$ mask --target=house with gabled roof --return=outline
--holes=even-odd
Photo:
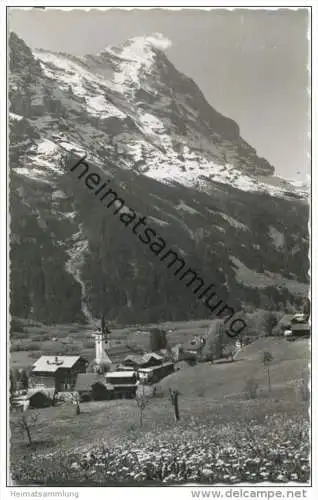
[[[73,390],[79,373],[85,373],[87,365],[87,360],[80,356],[47,356],[43,355],[33,365],[30,375],[30,386],[33,388],[55,389],[56,392],[60,392]]]
[[[75,386],[74,391],[78,392],[81,401],[94,400],[103,400],[112,398],[114,389],[112,385],[107,383],[104,375],[100,375],[95,373],[80,373],[77,378]]]
[[[125,357],[123,364],[126,367],[130,367],[133,369],[138,369],[142,367],[146,368],[147,367],[153,366],[157,366],[163,363],[163,356],[157,353],[151,352],[152,353],[147,353],[143,355],[140,355],[132,354]]]
[[[152,353],[147,353],[143,355],[143,362],[142,367],[147,368],[145,367],[157,366],[162,364],[163,362],[163,356],[154,352],[150,352]]]

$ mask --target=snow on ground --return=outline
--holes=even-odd
[[[57,190],[52,193],[52,200],[65,199],[67,198],[66,194],[62,191],[61,190]]]
[[[51,181],[48,179],[46,174],[42,170],[34,168],[18,167],[20,168],[15,168],[14,171],[18,174],[28,178],[29,179],[34,180],[38,182],[42,182],[51,185]]]
[[[275,247],[279,250],[280,250],[284,247],[285,243],[285,238],[284,234],[279,231],[273,226],[269,226],[269,234],[272,240]]]
[[[152,47],[160,45],[160,35],[158,36],[141,37],[143,36],[132,38],[125,42],[120,50],[108,47],[102,52],[106,52],[113,56],[120,61],[114,75],[114,82],[119,92],[135,94],[136,89],[141,88],[141,81],[140,77],[142,72],[149,74],[154,60],[154,51]],[[162,37],[161,42],[166,45],[170,42]]]
[[[38,154],[43,155],[41,154],[46,155],[54,154],[56,153],[58,149],[56,145],[52,141],[45,139],[38,145],[38,146],[37,150]]]
[[[109,83],[100,76],[85,69],[79,62],[77,63],[64,56],[42,51],[34,51],[35,58],[40,59],[43,72],[48,77],[56,81],[64,92],[64,95],[58,96],[61,101],[67,99],[67,108],[73,106],[75,110],[80,110],[83,106],[91,115],[103,118],[110,116],[115,116],[122,119],[127,116],[110,102],[105,99],[106,93],[111,86],[106,84]],[[82,102],[77,102],[73,99],[67,97],[65,93],[70,88],[74,95],[86,100]]]
[[[249,231],[249,229],[247,226],[235,219],[230,216],[223,213],[219,213],[219,215],[229,222],[229,224],[238,229],[244,230],[245,231]]]
[[[164,221],[161,219],[159,219],[153,216],[148,216],[148,219],[153,221],[155,223],[159,225],[164,226],[169,225],[169,223],[165,221]]]
[[[81,275],[86,256],[89,246],[88,240],[87,240],[83,229],[83,225],[80,223],[78,232],[72,235],[72,245],[67,251],[69,258],[65,265],[66,270],[75,280],[80,286],[81,292],[81,307],[83,314],[87,320],[89,324],[93,324],[94,319],[87,305],[86,301],[87,293],[86,284],[83,280]]]
[[[148,133],[150,132],[154,134],[163,133],[165,132],[165,127],[162,121],[150,113],[140,112],[138,115],[138,120],[145,132]]]
[[[11,112],[9,114],[9,118],[16,121],[21,121],[24,117],[15,113]]]
[[[141,86],[146,89],[143,82],[143,74],[151,74],[157,47],[168,47],[170,42],[158,33],[147,37],[134,37],[117,48],[108,47],[102,53],[112,56],[115,67],[112,82],[85,68],[80,59],[71,59],[65,55],[35,50],[35,55],[40,61],[45,75],[59,84],[59,100],[66,101],[64,105],[70,110],[70,103],[74,104],[74,112],[85,109],[90,115],[100,118],[115,117],[122,119],[128,116],[107,99],[107,93],[115,90],[127,95],[126,104],[133,106],[132,117],[143,136],[124,132],[116,134],[113,142],[119,150],[118,165],[122,168],[135,169],[135,163],[144,160],[144,166],[139,166],[139,172],[164,183],[172,184],[177,183],[208,192],[214,182],[229,185],[234,188],[244,191],[267,193],[272,196],[289,197],[288,192],[307,197],[306,193],[300,190],[303,186],[296,186],[297,182],[289,183],[277,178],[259,179],[243,173],[229,164],[221,165],[212,161],[204,153],[193,148],[200,144],[196,139],[194,145],[183,145],[183,160],[175,150],[176,137],[169,135],[167,125],[152,113],[141,110],[129,98],[129,94]],[[78,123],[74,133],[71,129],[68,137],[54,138],[54,142],[66,150],[91,155],[91,161],[103,167],[97,145],[104,144],[106,149],[109,142],[108,135],[99,131],[89,123],[84,124]],[[55,156],[57,151],[44,140],[38,152],[44,167],[52,168],[44,161],[48,159],[48,155]],[[49,122],[41,118],[37,124],[42,132],[45,126],[45,133],[50,136]],[[87,151],[83,151],[80,144],[84,144]],[[44,149],[52,147],[51,153]],[[128,155],[123,160],[121,153]],[[70,96],[66,93],[70,89]]]
[[[86,97],[86,102],[87,110],[91,115],[96,116],[102,119],[109,117],[114,117],[122,119],[126,118],[126,114],[122,112],[115,106],[108,102],[103,95],[98,95],[96,96],[90,96]]]
[[[193,214],[199,214],[199,212],[188,205],[182,200],[181,199],[179,203],[175,208],[178,210],[186,212]]]

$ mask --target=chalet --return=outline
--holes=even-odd
[[[163,356],[160,355],[156,353],[152,352],[153,353],[148,353],[144,354],[143,358],[143,362],[142,367],[144,368],[158,366],[162,364],[163,362]]]
[[[176,362],[177,362],[183,359],[183,347],[179,344],[176,345],[171,348],[171,350],[172,360]]]
[[[196,336],[197,337],[192,338],[192,340],[183,346],[184,350],[192,354],[194,354],[196,355],[200,353],[206,342],[204,337],[200,337]]]
[[[126,370],[122,371],[118,371],[108,372],[106,375],[106,383],[112,385],[113,395],[114,398],[121,397],[134,397],[136,392],[137,374],[135,371],[129,371]]]
[[[162,357],[163,358],[163,362],[172,361],[174,360],[174,354],[171,348],[163,348],[165,349],[160,349],[159,353]]]
[[[131,355],[126,356],[123,363],[123,368],[126,369],[136,369],[142,366],[144,362],[143,357],[142,355],[135,355],[131,354]]]
[[[146,384],[152,384],[156,383],[168,375],[174,372],[174,362],[167,362],[156,366],[143,367],[138,370],[138,374],[140,382]]]
[[[97,400],[101,400],[110,399],[113,397],[113,387],[111,384],[107,384],[105,377],[99,375],[95,373],[80,373],[77,378],[75,386],[74,391],[78,392],[81,401]]]
[[[309,318],[308,314],[302,313],[297,313],[292,316],[288,325],[287,324],[287,328],[284,332],[284,335],[287,340],[294,340],[297,338],[303,338],[301,337],[310,338],[310,331]]]
[[[86,372],[87,361],[80,356],[41,356],[33,365],[30,375],[30,387],[37,388],[55,389],[56,392],[70,391],[74,388],[78,374]]]
[[[309,338],[310,336],[310,326],[308,322],[304,321],[304,322],[300,323],[302,322],[297,323],[295,322],[291,324],[289,329],[285,330],[284,335],[287,340],[294,340],[298,338]]]
[[[138,369],[142,367],[147,368],[145,367],[157,366],[163,363],[163,356],[159,354],[155,353],[147,353],[142,356],[140,355],[129,355],[124,359],[123,366],[125,367],[129,367],[132,369]]]

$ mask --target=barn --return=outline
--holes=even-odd
[[[174,362],[167,362],[161,364],[157,366],[149,366],[144,368],[140,368],[138,371],[139,378],[142,383],[151,384],[157,383],[159,381],[163,378],[170,374],[174,372]]]
[[[55,394],[55,390],[54,388],[52,389],[45,389],[37,390],[37,389],[29,391],[28,396],[30,408],[42,408],[50,406],[52,406],[54,401]]]
[[[144,360],[142,355],[138,355],[133,354],[126,356],[123,363],[123,369],[136,369],[143,365],[144,361]]]
[[[108,372],[106,375],[106,383],[111,385],[113,389],[113,397],[118,398],[131,398],[135,396],[136,391],[137,375],[135,371],[128,371],[120,371]]]
[[[163,356],[153,352],[149,353],[144,354],[143,358],[143,362],[142,367],[145,368],[158,366],[162,364],[163,362]]]
[[[55,389],[56,392],[70,391],[74,388],[78,374],[86,372],[87,361],[80,356],[41,356],[33,365],[30,375],[30,387],[37,388]]]
[[[151,352],[152,353],[147,353],[143,355],[129,355],[124,359],[123,366],[128,367],[132,369],[138,369],[142,367],[144,368],[149,367],[161,365],[163,362],[163,356],[157,353]]]
[[[74,390],[79,394],[81,401],[98,400],[102,400],[111,399],[113,396],[114,390],[112,385],[107,383],[105,377],[99,375],[95,373],[83,373],[78,375]]]

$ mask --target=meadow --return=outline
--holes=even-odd
[[[139,427],[138,409],[133,401],[92,402],[81,405],[81,414],[75,416],[73,407],[67,406],[40,410],[38,420],[31,430],[35,444],[31,449],[16,433],[12,417],[11,466],[12,478],[21,484],[66,485],[80,485],[99,484],[103,485],[141,483],[152,480],[156,484],[191,482],[207,484],[269,481],[280,482],[307,482],[310,475],[308,425],[308,409],[306,403],[269,398],[262,398],[258,400],[215,403],[196,398],[183,398],[180,405],[181,419],[179,423],[174,422],[171,406],[167,400],[153,400],[145,412],[143,428]]]
[[[299,391],[299,384],[308,371],[309,345],[307,341],[287,342],[283,339],[260,339],[242,350],[234,363],[204,363],[173,374],[162,380],[157,387],[157,397],[150,400],[144,411],[142,428],[139,422],[139,410],[134,400],[119,400],[82,403],[80,415],[76,415],[74,406],[70,404],[30,411],[37,415],[37,420],[31,424],[31,433],[34,442],[32,448],[16,428],[19,412],[11,413],[11,444],[10,455],[12,476],[20,484],[65,485],[157,485],[189,483],[198,484],[236,484],[243,482],[307,483],[310,477],[309,450],[309,418],[308,401],[303,400]],[[272,385],[268,393],[266,373],[260,359],[263,349],[270,349],[274,359],[271,367]],[[175,422],[172,406],[167,395],[169,386],[180,390],[180,422]],[[253,375],[258,381],[259,387],[256,399],[248,399],[245,388],[246,377]]]

